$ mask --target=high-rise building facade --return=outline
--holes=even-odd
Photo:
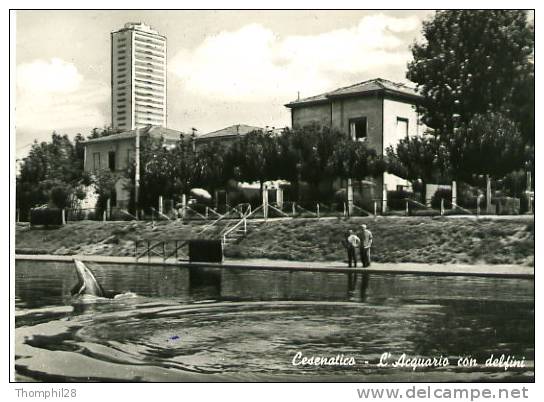
[[[160,34],[149,26],[142,23],[126,23],[124,28],[111,34],[111,74],[112,126],[121,130],[130,130],[148,125],[166,126],[167,122],[167,48],[166,37]]]

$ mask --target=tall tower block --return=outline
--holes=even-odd
[[[151,124],[166,127],[167,123],[167,44],[166,37],[160,34],[149,26],[142,23],[126,23],[124,28],[111,33],[111,103],[112,126],[124,131],[133,129]]]

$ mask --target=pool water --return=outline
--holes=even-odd
[[[77,281],[73,264],[17,261],[15,271],[15,370],[19,381],[378,381],[534,381],[534,282],[529,280],[456,277],[429,277],[406,275],[373,275],[206,268],[183,268],[163,266],[88,264],[105,290],[119,293],[114,299],[70,296],[70,290]],[[446,366],[411,367],[393,364],[404,355],[415,359],[440,358],[449,362]],[[523,363],[508,369],[485,366],[485,361],[493,355],[494,359],[504,355]],[[345,364],[301,364],[302,358],[334,360]],[[470,357],[478,363],[470,367],[458,367],[459,357]]]

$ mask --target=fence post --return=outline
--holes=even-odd
[[[158,211],[159,215],[163,214],[163,196],[161,195],[159,196],[158,207]]]
[[[346,204],[344,201],[343,206],[343,216],[346,217],[346,210],[347,212],[346,208]]]
[[[264,219],[267,220],[268,216],[268,188],[265,184],[265,186],[263,186],[262,198],[263,206],[263,211]]]
[[[319,203],[316,204],[317,217],[319,220],[320,216],[320,210]]]
[[[348,212],[348,216],[352,216],[353,214],[353,192],[352,179],[350,178],[348,178],[347,188],[347,192]]]
[[[294,201],[292,204],[292,215],[295,216],[296,210],[296,204]]]
[[[208,219],[208,206],[206,206],[205,209],[205,218]]]
[[[408,216],[409,216],[409,202],[407,199],[405,202],[405,215]]]
[[[66,218],[65,209],[63,208],[61,213],[62,215],[62,224],[65,225],[66,223]]]
[[[374,199],[374,204],[373,202],[374,208],[374,215],[376,218],[377,214],[377,203]]]
[[[247,222],[245,214],[243,219],[244,227],[244,234],[247,234]]]
[[[19,223],[20,217],[20,210],[18,207],[16,210],[16,222]]]
[[[106,219],[106,210],[104,210],[103,213],[103,220],[105,223]]]
[[[495,212],[491,203],[492,199],[491,184],[491,179],[488,173],[486,176],[486,211],[489,215],[490,214],[496,213],[496,209]]]
[[[481,215],[480,214],[480,201],[481,195],[478,195],[477,198],[477,204],[476,208],[477,216]]]
[[[387,210],[387,188],[386,184],[383,184],[382,195],[382,213],[385,214],[386,214]]]
[[[111,220],[111,200],[109,197],[107,200],[106,212],[107,210],[107,218]]]
[[[440,211],[441,216],[445,215],[444,214],[444,200],[445,199],[441,198]]]

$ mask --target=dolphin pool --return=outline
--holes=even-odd
[[[15,379],[21,381],[334,381],[342,382],[447,381],[534,381],[534,282],[530,280],[400,275],[373,275],[208,268],[182,268],[167,266],[88,264],[104,290],[117,293],[116,298],[72,297],[70,291],[77,281],[73,264],[17,261],[15,268]]]

